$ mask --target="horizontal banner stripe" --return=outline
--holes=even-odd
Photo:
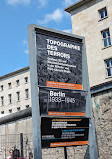
[[[47,82],[46,86],[49,87],[58,88],[71,89],[82,90],[82,85],[80,84],[75,84],[69,83],[59,82],[51,81],[47,81]]]
[[[79,112],[60,112],[50,111],[49,110],[48,115],[55,116],[85,116],[85,113]]]
[[[50,143],[50,147],[55,147],[68,146],[81,145],[87,145],[88,143],[88,141],[73,141],[71,142],[62,142],[54,143]]]

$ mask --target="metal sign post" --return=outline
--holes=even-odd
[[[85,67],[82,68],[83,76],[83,88],[85,91],[86,89],[88,93],[86,103],[86,112],[85,116],[90,118],[89,131],[89,142],[88,146],[90,147],[86,150],[88,151],[89,148],[89,154],[90,158],[91,159],[98,159],[98,152],[97,141],[95,131],[94,122],[93,115],[92,106],[91,99],[90,88],[89,84],[88,71],[87,61],[86,52],[85,43],[85,39],[83,39],[83,59],[82,63],[83,61],[82,65]],[[86,159],[86,156],[85,157]]]
[[[37,69],[36,65],[37,67],[36,58],[36,53],[35,36],[36,36],[35,33],[35,29],[34,25],[30,25],[28,28],[28,38],[30,57],[30,70],[31,86],[31,90],[32,106],[32,117],[33,133],[33,139],[34,155],[34,159],[42,159],[41,144],[41,139],[40,122],[40,113],[39,102],[38,93],[39,95],[38,90],[38,82]]]
[[[21,159],[23,159],[23,155],[24,157],[23,152],[23,133],[20,133],[20,139],[21,151]]]
[[[67,150],[65,146],[64,148],[64,153],[65,159],[67,159]]]

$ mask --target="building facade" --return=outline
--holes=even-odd
[[[6,75],[0,77],[0,115],[2,116],[17,112],[25,109],[31,107],[31,101],[30,84],[30,74],[29,67],[25,67],[25,68],[15,71]]]
[[[112,27],[111,23],[112,15],[112,1],[110,0],[81,0],[75,4],[65,9],[70,13],[71,13],[72,25],[72,29],[74,34],[78,35],[83,36],[85,37],[86,47],[87,56],[88,68],[89,73],[90,87],[91,87],[107,82],[112,81],[112,37],[111,39],[112,33]]]
[[[105,159],[112,158],[112,103],[112,27],[111,23],[112,15],[112,0],[81,0],[76,3],[66,8],[65,11],[69,12],[71,15],[72,25],[72,29],[73,33],[85,37],[86,48],[87,58],[89,77],[90,85],[92,100],[92,104],[94,115],[94,120],[97,139],[97,143],[99,155],[99,159]]]

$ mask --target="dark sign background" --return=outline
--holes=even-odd
[[[50,111],[67,112],[85,112],[86,104],[86,100],[87,92],[81,91],[72,90],[62,89],[50,88],[44,87],[40,87],[39,90],[39,99],[40,109],[41,115],[48,115],[49,110]]]
[[[57,118],[53,118],[42,117],[41,120],[41,129],[42,143],[42,147],[47,148],[45,147],[50,147],[50,144],[53,143],[64,142],[81,141],[87,141],[88,139],[89,123],[89,118],[59,118],[58,117],[56,121],[55,119]]]
[[[58,37],[54,37],[51,35],[44,35],[37,33],[36,36],[37,54],[37,65],[38,77],[38,81],[40,86],[46,86],[46,82],[49,81],[63,82],[66,83],[82,84],[82,44],[80,44],[80,43],[68,40]],[[54,45],[53,44],[54,48],[48,49],[47,48],[47,44],[48,44],[46,39],[54,40],[57,41],[69,44],[72,44],[80,47],[80,50],[74,49],[69,48],[60,46]],[[64,53],[70,56],[70,58],[59,57],[57,56],[48,55],[48,51],[46,50],[52,51],[56,51],[55,48],[56,46],[57,46],[57,52]],[[50,58],[50,60],[47,59]],[[74,67],[71,67],[72,66]]]

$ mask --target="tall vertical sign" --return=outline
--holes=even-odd
[[[90,105],[90,95],[88,95],[89,89],[88,79],[88,75],[85,69],[87,69],[84,46],[84,39],[81,37],[58,31],[35,25],[30,25],[28,28],[29,41],[30,63],[31,85],[32,111],[33,130],[34,144],[34,158],[41,159],[41,147],[51,147],[64,146],[81,145],[88,144],[89,119],[84,116],[90,117],[87,112]],[[85,124],[84,128],[82,123],[86,123]],[[46,129],[49,128],[49,130]],[[48,142],[48,144],[45,143]]]

